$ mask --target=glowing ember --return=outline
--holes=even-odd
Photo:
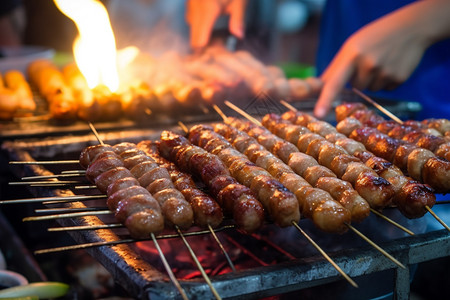
[[[75,41],[73,46],[74,56],[78,67],[86,79],[90,88],[93,88],[100,85],[105,85],[113,92],[119,88],[119,78],[117,69],[116,54],[116,47],[114,35],[111,27],[109,17],[106,9],[100,1],[94,0],[54,0],[57,7],[68,17],[74,21],[78,29],[79,35]]]

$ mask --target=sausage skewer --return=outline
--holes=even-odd
[[[378,250],[389,259],[400,267],[405,269],[406,267],[396,259],[368,238],[365,236],[354,227],[347,223],[346,225],[353,231]],[[228,102],[226,102],[227,105],[237,111],[242,115],[246,116],[250,116],[249,115],[234,105]],[[216,110],[218,109],[217,107]]]
[[[274,178],[278,180],[296,195],[301,213],[312,220],[317,227],[327,232],[342,233],[347,230],[345,223],[350,222],[350,215],[349,211],[343,208],[338,202],[334,201],[328,193],[314,188],[300,176],[296,174],[285,164],[262,146],[258,144],[256,140],[246,134],[228,125],[218,123],[212,126],[212,128],[197,126],[191,129],[191,136],[199,135],[199,143],[203,143],[205,147],[215,151],[212,147],[226,147],[230,148],[231,145],[220,139],[225,139],[232,143],[236,150],[246,155],[248,159],[260,167],[266,169]],[[215,143],[203,142],[213,139],[217,141]]]
[[[159,145],[159,151],[162,156],[173,162],[183,171],[188,171],[199,177],[209,188],[211,193],[217,200],[226,214],[232,215],[234,220],[240,229],[246,232],[252,232],[258,229],[262,226],[264,219],[264,212],[261,205],[248,188],[238,183],[230,174],[226,167],[217,156],[211,154],[199,147],[192,145],[185,137],[169,131],[163,131],[161,135],[161,141]]]
[[[389,181],[394,189],[394,195],[393,200],[401,212],[409,218],[417,218],[422,216],[427,211],[423,206],[426,204],[434,205],[435,197],[429,187],[404,176],[402,172],[390,163],[367,152],[364,145],[338,133],[336,129],[328,123],[318,120],[307,114],[296,111],[289,111],[282,115],[284,122],[292,123],[301,125],[289,125],[292,126],[309,126],[305,130],[314,132],[319,135],[319,138],[328,140],[328,142],[333,143],[346,151],[332,161],[332,167],[338,174],[344,172],[345,164],[341,167],[338,162],[342,163],[346,158],[350,159],[350,155],[358,157],[355,161],[361,163],[363,162],[380,176]]]

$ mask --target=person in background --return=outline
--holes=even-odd
[[[409,0],[395,1],[327,1],[324,11],[317,60],[317,66],[323,82],[323,88],[314,111],[318,117],[323,117],[342,88],[348,83],[361,90],[380,91],[371,95],[383,98],[421,102],[423,110],[416,118],[421,119],[435,117],[450,118],[450,83],[450,8],[450,1],[440,0],[413,1]]]
[[[417,118],[441,117],[450,118],[450,106],[447,98],[450,93],[450,40],[444,40],[450,37],[450,1],[438,0],[413,1],[409,0],[376,2],[368,0],[357,1],[335,0],[326,2],[321,28],[319,50],[317,56],[317,66],[322,84],[321,92],[314,110],[315,116],[323,118],[329,111],[333,101],[337,98],[340,92],[348,83],[357,88],[370,91],[382,91],[372,95],[384,98],[420,102],[424,108]],[[239,38],[244,38],[243,22],[246,0],[216,0],[212,1],[188,0],[186,19],[191,28],[191,47],[197,48],[206,46],[215,20],[222,13],[230,14],[230,32]]]
[[[0,46],[19,46],[22,42],[22,34],[24,29],[25,21],[24,9],[21,0],[2,0],[0,4]]]

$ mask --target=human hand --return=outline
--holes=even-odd
[[[193,49],[201,48],[207,45],[215,22],[220,15],[225,14],[230,14],[229,27],[229,31],[235,36],[241,39],[244,37],[244,20],[245,8],[247,0],[188,0],[187,3],[186,20],[190,27],[190,44]]]
[[[382,89],[393,89],[403,82],[407,80],[419,63],[426,49],[430,45],[430,41],[427,37],[421,25],[414,23],[416,18],[414,13],[405,8],[394,12],[379,19],[365,26],[348,38],[322,75],[323,87],[318,101],[313,112],[318,117],[324,117],[329,110],[333,101],[346,83],[350,81],[351,85],[359,89],[369,89],[375,91]]]

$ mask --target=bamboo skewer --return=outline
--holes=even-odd
[[[51,220],[65,218],[81,217],[86,216],[94,216],[101,215],[112,214],[113,212],[109,210],[100,210],[98,211],[85,211],[77,212],[65,213],[48,215],[38,216],[32,216],[23,218],[23,221],[32,221]]]
[[[23,177],[20,179],[25,181],[29,180],[50,179],[59,178],[78,177],[84,176],[84,174],[82,173],[67,173],[65,174],[46,175],[31,176]]]
[[[436,215],[436,214],[429,206],[425,206],[425,207],[432,216],[445,228],[449,231],[450,231],[450,227],[440,218]]]
[[[373,105],[378,109],[384,113],[396,122],[400,124],[403,124],[403,121],[401,120],[396,116],[388,110],[366,95],[359,90],[355,88],[352,88],[353,92],[354,92],[365,100]]]
[[[63,201],[68,201],[66,202],[85,200],[101,199],[105,199],[108,197],[105,195],[77,195],[73,196],[62,196],[50,197],[32,198],[20,199],[8,200],[4,200],[0,201],[0,204],[10,204],[25,203],[42,202],[46,201],[51,202],[56,201],[54,202]]]
[[[356,228],[349,224],[346,224],[350,229],[367,242],[385,256],[400,267],[404,269],[406,269],[406,267],[400,262],[375,243],[372,241],[366,236],[356,229]]]
[[[187,296],[184,290],[181,286],[179,282],[176,278],[164,255],[154,234],[155,233],[151,233],[151,237],[163,263],[165,269],[174,285],[180,293],[183,299],[188,300]]]
[[[379,217],[388,222],[399,228],[405,232],[411,235],[414,235],[414,232],[413,232],[400,224],[391,219],[372,208],[370,208],[371,212],[375,214]]]
[[[216,299],[221,299],[221,298],[217,291],[212,284],[209,277],[201,265],[197,257],[187,241],[184,236],[180,229],[176,225],[176,229],[179,235],[182,239],[196,265],[209,287],[210,287],[211,291]]]
[[[219,246],[227,261],[233,272],[236,272],[236,269],[228,254],[223,245],[217,236],[213,228],[208,224],[208,228],[210,232]]]
[[[64,164],[79,164],[79,160],[55,160],[51,161],[10,161],[9,164],[16,165],[45,165]]]
[[[59,227],[53,227],[46,229],[50,232],[73,231],[90,230],[106,229],[111,228],[119,228],[124,227],[123,224],[117,223],[114,224],[94,225],[75,226]]]
[[[296,229],[308,239],[308,240],[321,254],[346,280],[353,286],[358,289],[358,285],[353,280],[353,279],[344,272],[328,255],[308,234],[302,230],[300,226],[295,222],[292,222],[292,223]]]

